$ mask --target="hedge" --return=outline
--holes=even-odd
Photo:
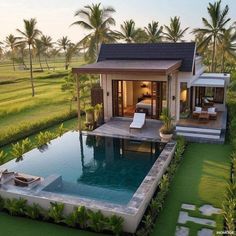
[[[74,118],[78,115],[76,111],[73,111],[69,113],[68,112],[54,117],[50,117],[46,119],[40,120],[36,122],[24,122],[20,123],[17,127],[12,127],[8,128],[5,132],[1,132],[0,135],[0,147],[1,147],[10,143],[15,142],[19,140],[27,137],[52,126],[63,122],[64,121]]]

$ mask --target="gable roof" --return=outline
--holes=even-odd
[[[182,64],[179,71],[188,72],[192,72],[193,65],[195,54],[195,42],[190,43],[170,43],[136,44],[102,44],[100,50],[99,56],[97,61],[114,60],[181,60]]]

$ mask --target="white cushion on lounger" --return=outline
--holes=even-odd
[[[212,108],[208,108],[208,113],[215,113],[216,112],[215,107],[210,107]]]
[[[144,113],[134,113],[134,116],[133,121],[130,125],[130,128],[139,129],[140,129],[144,126],[145,122],[145,120],[146,114]]]
[[[200,107],[195,107],[195,112],[201,112],[202,110],[202,108]]]

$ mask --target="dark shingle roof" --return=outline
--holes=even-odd
[[[195,49],[195,42],[189,43],[166,43],[144,44],[103,44],[101,47],[100,52],[98,57],[98,61],[111,60],[181,60],[182,64],[179,70],[185,72],[190,72],[192,71]]]

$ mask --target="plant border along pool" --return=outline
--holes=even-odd
[[[44,179],[41,184],[34,189],[24,189],[11,185],[3,184],[0,189],[0,195],[4,198],[10,199],[17,198],[22,198],[27,200],[28,204],[32,205],[34,202],[45,209],[49,209],[52,202],[64,204],[64,214],[68,215],[73,212],[75,207],[82,206],[93,211],[101,211],[102,215],[109,216],[115,215],[124,218],[123,231],[131,233],[135,232],[152,197],[160,180],[165,172],[174,154],[176,144],[174,141],[166,144],[164,148],[159,156],[135,193],[130,201],[127,205],[121,205],[109,203],[78,197],[43,191],[43,189],[53,182],[61,181],[61,176],[57,175],[52,175]],[[3,164],[2,168],[4,168]]]

